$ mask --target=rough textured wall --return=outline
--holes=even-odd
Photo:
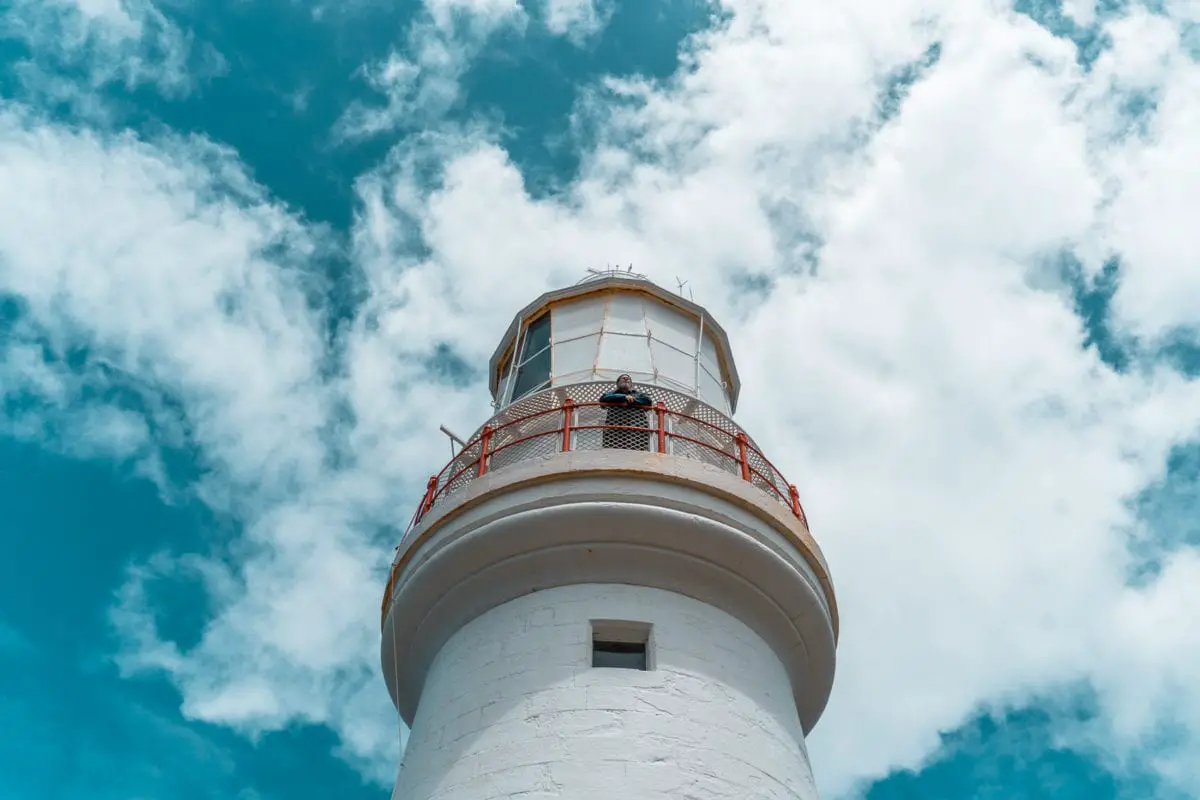
[[[718,609],[680,595],[655,589],[614,585],[578,585],[537,592],[497,607],[461,629],[439,653],[424,688],[393,800],[491,800],[495,798],[593,800],[626,797],[642,800],[745,800],[817,797],[791,690],[783,666],[765,643],[746,626]],[[631,620],[653,624],[651,671],[591,668],[591,623],[593,619]]]

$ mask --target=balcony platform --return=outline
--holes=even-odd
[[[826,562],[807,528],[803,513],[733,470],[684,455],[623,449],[576,449],[517,461],[475,477],[428,508],[401,543],[384,602],[382,657],[386,682],[403,719],[411,725],[425,675],[442,645],[466,622],[511,599],[552,587],[592,583],[632,584],[672,591],[718,607],[751,627],[773,648],[788,672],[802,726],[807,733],[819,719],[832,688],[838,621],[836,602]]]

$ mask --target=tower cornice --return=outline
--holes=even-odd
[[[425,676],[440,646],[465,623],[482,612],[529,593],[561,586],[602,583],[627,584],[664,589],[708,603],[743,621],[771,645],[790,675],[798,712],[805,732],[817,723],[832,688],[837,634],[837,606],[824,557],[803,524],[783,506],[738,478],[707,465],[667,454],[605,450],[563,453],[548,459],[511,467],[480,478],[426,518],[405,540],[389,583],[381,647],[386,681],[402,717],[411,724]]]

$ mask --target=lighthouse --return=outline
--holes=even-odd
[[[805,741],[823,712],[833,684],[839,618],[829,570],[808,526],[799,491],[772,463],[770,456],[734,418],[741,386],[726,332],[704,308],[633,273],[597,270],[576,285],[545,293],[517,313],[495,349],[488,371],[495,412],[429,480],[397,550],[383,599],[381,657],[385,683],[400,716],[411,730],[392,800],[681,800],[809,800],[817,797]]]

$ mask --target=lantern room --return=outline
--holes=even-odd
[[[490,388],[497,408],[544,389],[578,383],[614,381],[620,374],[629,374],[637,385],[661,387],[689,395],[728,415],[735,411],[740,385],[726,334],[703,308],[679,295],[671,293],[637,275],[604,271],[574,286],[542,295],[516,315],[490,362]]]

